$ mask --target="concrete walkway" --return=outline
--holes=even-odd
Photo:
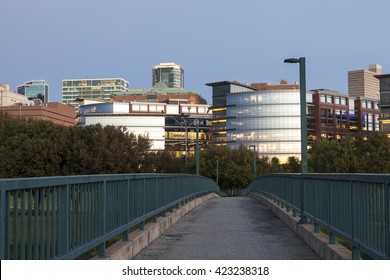
[[[219,198],[211,199],[189,213],[137,255],[134,259],[141,260],[156,260],[160,259],[173,260],[208,260],[261,260],[270,260],[285,259],[289,260],[302,259],[318,259],[317,255],[281,221],[267,208],[252,197],[234,197],[232,198]]]

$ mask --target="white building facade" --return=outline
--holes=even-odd
[[[191,119],[198,119],[206,120],[212,116],[208,109],[208,105],[198,104],[174,104],[143,102],[132,102],[128,103],[118,102],[95,104],[91,104],[80,106],[81,124],[83,126],[100,124],[104,126],[110,125],[120,127],[125,127],[127,132],[137,135],[148,136],[152,143],[151,150],[165,150],[167,142],[175,140],[182,145],[176,145],[176,149],[183,145],[185,138],[188,140],[195,130],[194,121],[188,121]],[[205,131],[206,122],[204,121],[204,125],[200,125],[200,139],[207,142],[208,138]],[[176,130],[175,139],[171,139],[169,130]],[[185,120],[186,124],[181,121]],[[171,125],[166,124],[171,122]]]

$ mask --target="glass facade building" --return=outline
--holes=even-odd
[[[117,94],[123,92],[127,90],[129,86],[129,82],[121,78],[106,78],[102,79],[78,79],[62,80],[62,103],[73,106],[78,110],[79,104],[76,100],[79,98],[98,99],[109,101],[112,94]]]
[[[153,66],[152,71],[152,86],[161,85],[159,86],[164,86],[170,88],[184,88],[184,71],[183,67],[174,63],[161,63],[161,64]]]
[[[289,84],[285,81],[281,81],[281,85],[271,85],[264,83],[254,84],[248,85],[235,82],[224,81],[206,84],[212,87],[213,106],[212,133],[213,136],[212,143],[216,145],[226,145],[231,148],[237,148],[241,145],[249,147],[255,146],[257,155],[261,157],[276,157],[282,162],[287,161],[288,157],[293,156],[300,158],[300,101],[299,86]]]
[[[49,87],[44,80],[31,80],[33,81],[26,82],[23,84],[17,87],[17,93],[21,94],[25,96],[30,100],[38,99],[42,101],[43,102],[48,102],[49,100]]]
[[[255,91],[231,93],[227,95],[226,103],[236,106],[227,107],[227,145],[232,148],[237,148],[241,145],[249,146],[255,146],[258,156],[277,157],[282,162],[286,162],[288,157],[293,156],[300,158],[300,101],[299,90],[267,90],[263,91]]]

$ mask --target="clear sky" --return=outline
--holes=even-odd
[[[348,70],[367,69],[369,64],[382,64],[385,75],[390,72],[389,0],[328,0],[324,1],[306,0],[108,0],[1,0],[0,5],[0,83],[10,84],[12,90],[24,82],[35,79],[43,79],[50,85],[50,101],[61,101],[61,79],[121,77],[128,80],[133,88],[151,88],[152,66],[164,62],[174,62],[185,67],[185,88],[195,90],[211,103],[211,90],[205,83],[227,80],[235,80],[243,83],[260,82],[278,83],[282,78],[294,83],[299,80],[298,65],[284,64],[284,58],[305,56],[307,65],[307,89],[326,88],[347,93],[347,74]]]

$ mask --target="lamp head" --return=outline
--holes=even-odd
[[[284,60],[284,63],[298,63],[301,61],[299,59],[295,58],[288,58]]]

